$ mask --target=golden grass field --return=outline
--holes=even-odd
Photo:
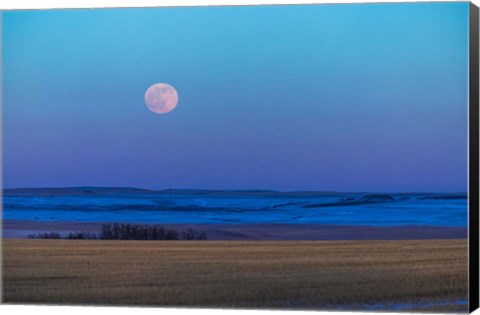
[[[115,241],[35,240],[17,240],[3,240],[4,303],[22,303],[187,306],[239,308],[328,309],[390,309],[450,311],[466,311],[468,305],[459,305],[458,301],[467,299],[467,240],[368,241]]]

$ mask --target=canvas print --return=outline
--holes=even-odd
[[[3,240],[3,303],[61,304],[275,309],[456,312],[468,312],[468,233],[469,31],[471,6],[468,2],[424,3],[182,7],[111,9],[3,11],[2,16]]]

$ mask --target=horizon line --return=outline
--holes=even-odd
[[[402,192],[398,191],[394,192],[376,191],[349,191],[327,190],[285,190],[263,189],[258,188],[242,189],[225,189],[203,188],[168,188],[154,189],[130,186],[54,186],[47,186],[43,187],[12,187],[8,188],[2,187],[2,191],[13,190],[31,190],[52,189],[50,190],[59,189],[112,189],[125,189],[140,190],[152,192],[179,191],[199,191],[222,192],[261,192],[284,193],[331,193],[344,194],[348,193],[355,194],[373,194],[377,193],[384,194],[427,194],[431,193],[438,194],[464,194],[468,195],[468,191],[453,191],[449,192],[441,191],[406,191]]]

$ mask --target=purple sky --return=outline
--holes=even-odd
[[[4,187],[87,186],[130,186],[150,188],[272,189],[281,190],[393,191],[467,191],[468,3],[440,3],[186,8],[23,11],[3,12],[3,114]],[[167,115],[155,115],[144,105],[144,93],[151,84],[165,81],[177,89],[180,101],[176,109]]]

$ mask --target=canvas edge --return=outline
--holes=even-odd
[[[469,202],[469,311],[472,312],[479,307],[479,214],[479,8],[470,1],[469,8],[469,194],[468,198]]]
[[[0,9],[0,202],[0,266],[0,304],[3,303],[3,274],[4,276],[3,267],[3,207],[3,144],[3,87],[4,83],[3,72],[3,51],[4,47],[3,36],[3,18],[4,10]]]
[[[479,269],[480,261],[479,253],[480,239],[479,226],[480,222],[479,211],[479,162],[479,77],[479,8],[473,3],[469,1],[469,99],[468,103],[469,113],[469,164],[469,181],[468,185],[469,189],[468,201],[469,217],[468,235],[469,247],[469,264],[468,268],[469,284],[469,312],[472,312],[479,308],[479,284],[480,276]],[[5,305],[3,299],[3,261],[2,257],[3,241],[2,227],[3,228],[2,204],[0,204],[0,268],[2,277],[0,277],[0,304]],[[2,117],[3,101],[2,89],[3,85],[2,66],[2,34],[2,14],[9,9],[0,9],[0,117]],[[0,167],[2,171],[0,175],[0,187],[3,187],[2,179],[3,173],[2,155],[0,155]],[[333,3],[311,3],[314,4],[345,4],[332,2]],[[282,4],[285,5],[309,5],[306,3],[299,4]],[[3,152],[3,145],[0,140],[0,152]],[[374,4],[377,2],[362,2],[365,4]],[[384,4],[402,2],[379,2]],[[109,7],[100,7],[97,9],[109,9]],[[3,133],[0,129],[0,138],[3,138]],[[319,310],[322,312],[332,312],[328,310]],[[2,199],[2,190],[0,190],[0,199]],[[69,9],[83,9],[81,8],[66,8]],[[442,2],[456,2],[447,0]],[[32,10],[43,10],[41,9],[29,9]],[[418,1],[421,2],[431,2],[429,1]]]

